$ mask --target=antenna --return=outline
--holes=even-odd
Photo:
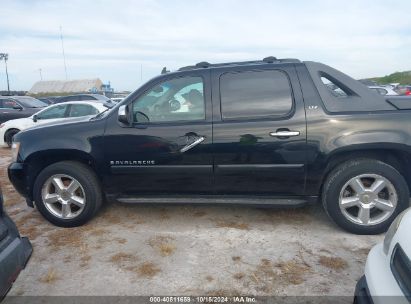
[[[67,73],[67,69],[65,55],[64,45],[63,38],[62,27],[60,24],[60,35],[62,47],[62,51],[64,63],[65,75],[66,81],[68,78]]]

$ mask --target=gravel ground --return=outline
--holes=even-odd
[[[363,273],[367,253],[372,246],[382,240],[382,236],[357,236],[343,232],[330,221],[319,205],[293,210],[261,209],[252,207],[195,206],[191,205],[176,206],[108,204],[97,214],[96,218],[83,227],[67,229],[55,227],[44,220],[36,210],[28,207],[9,183],[6,174],[6,167],[10,160],[10,149],[0,148],[0,166],[1,182],[6,201],[6,210],[17,224],[22,234],[29,236],[34,248],[34,253],[25,270],[20,275],[8,295],[180,295],[294,295],[315,295],[352,296],[356,282]]]

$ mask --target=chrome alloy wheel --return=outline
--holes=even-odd
[[[378,224],[383,222],[391,216],[395,210],[397,205],[398,199],[397,193],[392,183],[384,177],[376,174],[363,174],[352,178],[343,186],[343,187],[340,193],[339,200],[339,207],[344,216],[350,221],[356,224],[368,226]]]
[[[74,178],[68,175],[62,174],[56,174],[47,179],[42,188],[41,194],[43,203],[49,212],[55,216],[62,219],[72,219],[78,216],[84,209],[86,202],[85,192],[81,184]]]

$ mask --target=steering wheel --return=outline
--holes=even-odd
[[[139,111],[138,110],[135,114],[135,121],[137,122],[148,123],[150,120],[148,116],[143,112]]]
[[[171,112],[178,111],[181,107],[181,103],[176,99],[174,98],[169,101],[169,111]]]

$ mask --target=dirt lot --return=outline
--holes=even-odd
[[[37,211],[27,207],[8,181],[5,170],[10,158],[10,149],[0,149],[1,182],[6,201],[6,209],[17,224],[22,234],[29,236],[34,248],[34,253],[27,267],[20,275],[9,295],[243,295],[339,295],[352,296],[356,282],[362,274],[367,253],[374,244],[381,240],[383,236],[356,236],[343,232],[332,223],[318,205],[295,210],[261,209],[250,207],[190,206],[147,206],[116,204],[107,205],[89,224],[79,228],[66,229],[54,227],[43,219]]]

